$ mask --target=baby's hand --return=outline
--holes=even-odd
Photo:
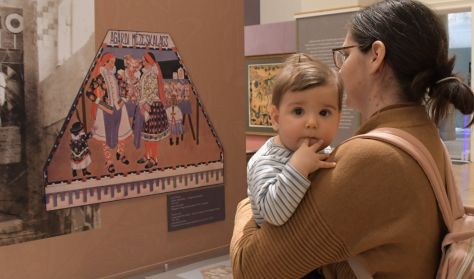
[[[317,153],[317,152],[323,144],[323,140],[320,140],[313,145],[309,146],[309,139],[305,139],[301,145],[294,153],[291,158],[289,162],[293,167],[306,177],[311,173],[321,168],[331,168],[335,167],[336,163],[334,162],[327,162],[325,161],[329,156],[326,154]]]

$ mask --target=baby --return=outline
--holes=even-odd
[[[321,168],[334,168],[336,163],[325,161],[328,155],[323,153],[318,153],[330,144],[337,132],[341,111],[343,88],[337,74],[326,65],[305,54],[294,54],[286,60],[284,66],[276,77],[273,85],[272,102],[270,113],[273,128],[278,134],[269,139],[255,154],[248,162],[247,170],[248,194],[251,202],[254,218],[259,226],[266,222],[275,225],[283,225],[292,216],[310,185],[309,174]]]

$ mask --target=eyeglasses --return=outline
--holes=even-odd
[[[335,48],[332,49],[333,59],[335,66],[339,69],[341,68],[348,56],[348,54],[347,53],[342,50],[344,50],[356,47],[361,47],[358,45],[350,45],[352,46],[347,46]]]

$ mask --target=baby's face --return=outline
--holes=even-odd
[[[310,145],[317,143],[321,138],[324,142],[321,149],[329,145],[334,138],[337,132],[340,116],[340,110],[338,104],[338,92],[334,85],[330,84],[329,85],[319,86],[301,91],[295,91],[285,92],[281,99],[279,107],[272,112],[272,125],[278,132],[280,140],[285,147],[293,151],[299,148],[305,139],[309,139]]]

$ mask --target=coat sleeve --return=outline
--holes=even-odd
[[[372,143],[368,146],[360,143],[368,140],[354,140],[339,147],[328,160],[336,160],[336,168],[320,170],[311,178],[312,184],[295,213],[283,226],[272,226],[264,223],[259,229],[253,222],[249,200],[243,200],[238,206],[235,218],[234,232],[230,248],[230,255],[233,266],[234,278],[300,278],[317,268],[346,261],[349,257],[399,239],[398,231],[390,230],[390,224],[404,221],[405,211],[411,208],[405,205],[413,203],[403,184],[398,180],[406,178],[401,174],[414,166],[405,162],[392,147],[380,142]]]
[[[265,223],[260,229],[253,220],[250,203],[247,198],[239,203],[236,214],[233,235],[230,246],[230,254],[233,270],[234,279],[245,278],[253,278],[257,279],[274,278],[300,278],[317,268],[329,262],[341,261],[348,257],[349,253],[342,242],[333,235],[324,241],[320,241],[321,247],[310,245],[305,245],[306,242],[305,238],[311,235],[302,233],[293,235],[288,229],[294,230],[295,228],[291,218],[284,226],[273,226]],[[295,229],[307,231],[305,230],[310,230],[317,231],[317,234],[322,236],[331,234],[329,228],[322,226],[323,222],[320,218],[317,218],[320,223],[317,228],[312,222]],[[323,257],[316,257],[317,262],[314,262],[314,254],[321,249],[326,250],[319,255]],[[304,260],[306,257],[308,261]]]
[[[230,254],[233,266],[234,278],[300,278],[318,267],[333,261],[340,261],[347,257],[349,253],[341,240],[336,237],[317,210],[312,201],[305,196],[293,216],[283,226],[274,226],[265,222],[259,229],[256,225],[252,217],[251,205],[249,199],[242,200],[238,205],[235,220],[234,231],[230,247]],[[314,255],[322,251],[319,258]],[[315,186],[314,183],[309,190]]]

